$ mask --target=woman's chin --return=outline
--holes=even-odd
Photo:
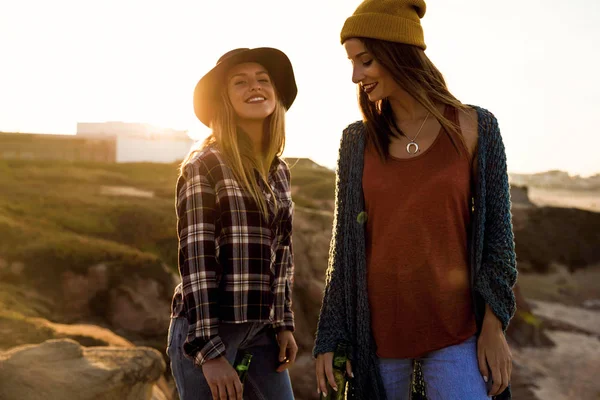
[[[373,103],[374,103],[382,99],[381,96],[378,95],[373,93],[368,93],[367,96],[368,100]]]

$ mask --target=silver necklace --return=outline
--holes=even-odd
[[[430,114],[430,112],[428,112],[426,117],[421,125],[414,138],[410,139],[405,133],[405,135],[409,141],[409,142],[406,147],[406,151],[411,155],[417,154],[419,151],[419,146],[415,141],[418,136],[423,128]],[[410,150],[414,147],[414,151]]]

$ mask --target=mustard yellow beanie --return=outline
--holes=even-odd
[[[426,50],[423,31],[419,20],[425,15],[426,7],[424,0],[365,0],[358,7],[352,16],[346,20],[341,32],[341,42],[344,43],[347,39],[355,37],[364,37],[414,45]]]

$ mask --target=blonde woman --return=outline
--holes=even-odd
[[[212,129],[212,133],[199,149],[193,150],[182,164],[177,186],[176,199],[179,245],[179,269],[182,282],[175,289],[167,350],[180,399],[243,399],[258,399],[294,399],[287,369],[295,360],[297,347],[293,334],[294,319],[291,307],[291,291],[293,275],[292,237],[292,204],[290,192],[290,174],[286,163],[280,159],[285,143],[285,113],[295,99],[297,91],[292,65],[285,53],[273,48],[234,49],[221,57],[216,66],[199,81],[194,91],[194,109],[200,121]],[[243,387],[232,365],[247,351],[253,356]]]

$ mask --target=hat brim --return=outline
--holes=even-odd
[[[254,48],[237,53],[219,63],[211,70],[202,77],[195,87],[193,103],[196,116],[203,124],[210,127],[218,102],[219,90],[225,82],[227,72],[235,65],[246,62],[255,62],[266,68],[274,84],[281,101],[287,110],[291,107],[298,93],[293,70],[290,60],[282,51],[272,48]]]

